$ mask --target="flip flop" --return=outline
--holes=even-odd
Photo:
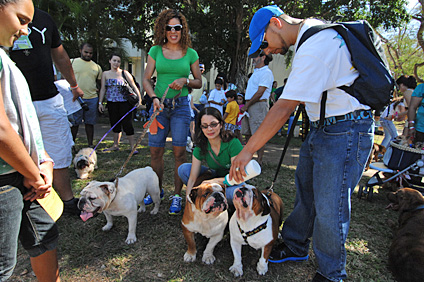
[[[133,153],[133,155],[135,155],[139,154],[139,151],[137,150],[136,149]]]

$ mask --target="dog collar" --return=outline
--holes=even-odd
[[[267,228],[267,223],[269,218],[267,218],[267,220],[262,224],[258,226],[254,229],[250,231],[246,232],[242,230],[238,222],[239,221],[236,221],[240,232],[246,244],[248,244],[247,238],[254,235]]]

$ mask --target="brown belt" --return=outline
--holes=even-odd
[[[269,100],[267,99],[262,99],[258,101],[256,102],[266,102]],[[249,102],[251,100],[246,100],[246,102]]]

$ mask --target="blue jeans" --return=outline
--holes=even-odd
[[[183,163],[178,169],[178,174],[180,178],[185,185],[187,185],[190,175],[192,164],[190,163]],[[233,196],[235,189],[240,187],[244,185],[244,181],[243,183],[236,185],[232,186],[228,186],[225,190],[226,197],[229,204],[232,204]],[[203,174],[207,171],[210,170],[212,173],[212,178],[220,177],[216,175],[216,171],[205,166],[201,166],[200,172],[198,176],[198,177]]]
[[[191,118],[190,107],[187,96],[179,97],[180,98],[175,99],[175,106],[173,109],[172,103],[172,99],[165,99],[164,103],[165,107],[161,113],[156,117],[157,121],[163,125],[164,129],[158,128],[157,134],[153,135],[149,133],[149,139],[148,144],[152,147],[164,147],[166,142],[166,138],[171,129],[172,143],[173,146],[181,146],[185,147],[187,143],[187,137],[189,132],[190,118]],[[150,112],[150,117],[153,113],[153,107],[151,107]]]
[[[382,126],[384,130],[384,138],[382,142],[381,141],[381,145],[386,147],[386,148],[390,145],[390,141],[394,140],[398,135],[397,130],[393,122],[389,120],[382,118],[380,120]]]
[[[350,201],[352,192],[359,181],[370,153],[372,147],[374,135],[374,122],[370,119],[365,120],[345,121],[319,129],[312,127],[300,149],[299,160],[295,175],[295,181],[297,189],[294,209],[283,225],[282,234],[285,243],[293,253],[302,256],[308,254],[310,238],[313,237],[313,248],[318,264],[318,272],[329,279],[336,281],[346,278],[346,251],[344,246],[348,233],[350,222],[351,205]]]
[[[31,202],[27,201],[23,201],[23,195],[27,190],[23,185],[23,177],[18,173],[13,173],[0,176],[0,281],[5,281],[12,275],[16,262],[18,238],[31,257],[35,257],[40,255],[49,250],[55,249],[57,245],[58,235],[58,230],[56,224],[38,203],[37,201]]]

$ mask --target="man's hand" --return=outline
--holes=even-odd
[[[230,180],[235,179],[235,181],[240,183],[243,182],[243,177],[247,176],[246,175],[245,171],[245,167],[252,158],[253,154],[248,152],[247,150],[243,149],[236,157],[233,161],[230,169],[229,178]]]
[[[73,95],[73,102],[79,97],[81,97],[82,98],[84,94],[82,90],[78,87],[76,88],[75,88],[71,90]]]

